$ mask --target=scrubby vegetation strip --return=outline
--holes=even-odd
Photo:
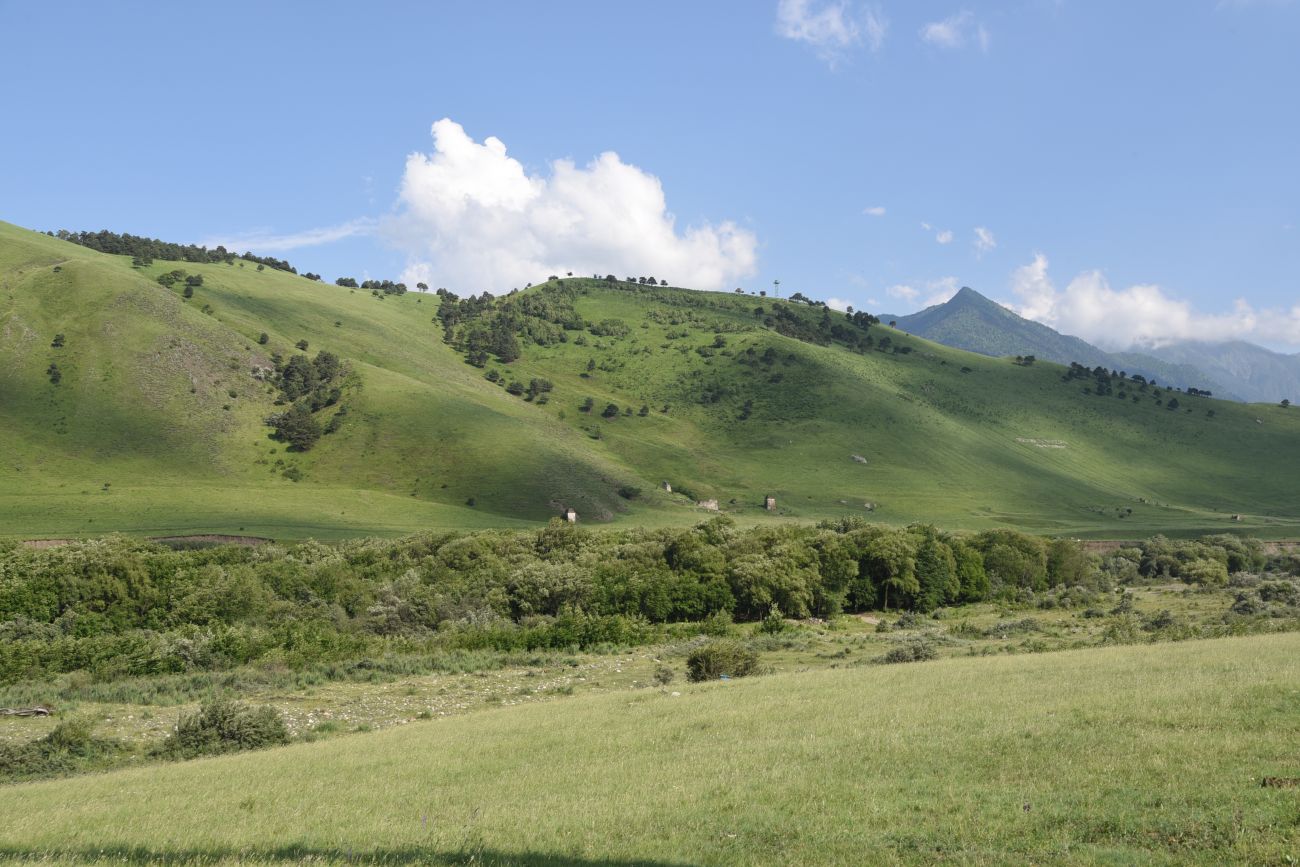
[[[1235,609],[1242,617],[1293,610],[1299,603],[1300,554],[1268,554],[1259,541],[1224,535],[1184,542],[1157,537],[1098,558],[1074,540],[1040,538],[1008,529],[956,535],[922,524],[900,529],[848,519],[816,525],[740,529],[723,516],[688,529],[591,532],[558,521],[540,530],[428,534],[405,539],[179,550],[116,537],[39,550],[12,544],[0,554],[0,684],[86,670],[97,680],[227,669],[270,660],[294,668],[361,657],[451,650],[516,652],[640,644],[663,639],[672,624],[703,624],[715,618],[758,620],[771,616],[831,618],[841,613],[896,609],[927,613],[942,607],[990,599],[1083,605],[1116,585],[1151,579],[1223,587],[1235,575],[1242,583]]]

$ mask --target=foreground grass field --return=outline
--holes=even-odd
[[[564,702],[519,706],[272,751],[0,789],[0,856],[46,863],[477,863],[539,865],[877,863],[1287,863],[1300,853],[1295,789],[1261,787],[1261,777],[1300,777],[1300,635],[1282,635],[822,671],[678,688],[583,696]]]

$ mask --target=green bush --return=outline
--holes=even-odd
[[[289,733],[282,718],[274,708],[267,706],[252,707],[226,699],[215,699],[202,705],[198,711],[182,715],[175,730],[159,749],[159,753],[175,758],[189,758],[261,748],[288,743]]]
[[[687,667],[688,679],[693,682],[698,682],[717,679],[724,676],[733,677],[743,677],[758,673],[758,655],[742,643],[730,640],[717,640],[697,648],[687,657]]]
[[[51,749],[61,751],[77,753],[83,753],[90,749],[93,745],[91,720],[82,718],[74,718],[61,721],[55,728],[48,733],[44,739]]]
[[[1293,607],[1300,607],[1300,586],[1291,581],[1271,580],[1259,583],[1258,592],[1262,600],[1266,602],[1271,602]]]
[[[0,743],[0,780],[10,781],[81,772],[109,764],[112,757],[123,751],[123,746],[117,741],[93,738],[91,720],[74,718],[62,721],[44,737],[25,743]]]
[[[700,631],[704,634],[716,637],[724,637],[731,634],[734,628],[734,620],[730,611],[723,609],[715,612],[703,620],[700,626]]]
[[[759,630],[765,634],[772,635],[778,634],[784,631],[788,627],[779,606],[774,603],[770,608],[767,614],[759,624]]]
[[[937,654],[932,643],[923,639],[914,639],[893,648],[876,661],[882,664],[897,664],[932,660],[936,658]]]

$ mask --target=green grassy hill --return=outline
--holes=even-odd
[[[1300,846],[1293,789],[1261,786],[1261,779],[1300,777],[1295,666],[1300,637],[1284,635],[819,671],[659,690],[621,691],[507,708],[250,754],[0,788],[0,858],[45,863],[284,863],[596,865],[952,863],[1289,864]]]
[[[444,340],[435,295],[378,296],[244,264],[155,263],[144,266],[0,223],[0,536],[55,537],[121,531],[149,534],[216,532],[285,537],[390,534],[432,527],[508,526],[545,520],[572,505],[583,522],[617,520],[653,525],[697,521],[695,500],[713,498],[743,521],[859,515],[890,522],[931,521],[956,529],[1016,524],[1033,531],[1108,536],[1247,528],[1259,535],[1294,535],[1300,512],[1291,481],[1300,469],[1300,411],[1174,395],[1099,396],[1052,364],[1022,366],[943,347],[879,325],[870,328],[875,347],[856,352],[821,329],[826,309],[763,298],[576,279],[535,287],[521,296],[563,300],[590,326],[543,345],[523,339],[519,360],[476,367]],[[267,439],[276,388],[252,375],[277,353],[288,358],[299,340],[339,355],[349,368],[340,427],[304,454]],[[155,279],[176,268],[205,278],[190,300]],[[539,378],[553,383],[545,404],[509,393],[507,385]],[[777,497],[776,516],[761,509],[766,494]]]

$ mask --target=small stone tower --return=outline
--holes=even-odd
[[[576,523],[577,519],[577,513],[572,507],[565,509],[564,516],[565,520],[570,523]]]
[[[777,507],[776,498],[771,495],[767,495],[765,498],[764,506],[767,511],[775,511]]]
[[[664,481],[660,484],[663,490],[668,493],[672,493],[672,486],[668,481]]]

